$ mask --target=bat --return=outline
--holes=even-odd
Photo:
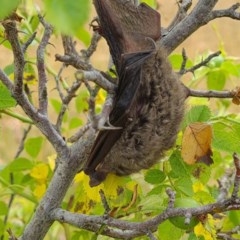
[[[88,159],[84,167],[84,172],[90,176],[90,186],[96,186],[102,182],[106,177],[108,173],[114,173],[118,175],[128,175],[145,168],[149,168],[161,158],[166,150],[173,146],[184,111],[184,101],[186,96],[183,86],[178,80],[167,60],[165,52],[162,47],[157,47],[155,42],[160,39],[161,35],[160,28],[160,14],[144,3],[136,6],[127,0],[93,0],[99,19],[99,26],[96,28],[99,32],[107,41],[114,64],[115,64],[118,77],[118,85],[115,96],[113,107],[109,117],[109,123],[117,128],[101,130],[96,138]]]

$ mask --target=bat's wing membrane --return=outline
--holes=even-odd
[[[142,67],[146,59],[152,55],[152,51],[146,51],[144,52],[130,53],[122,56],[121,63],[121,67],[119,73],[119,85],[116,93],[116,97],[114,106],[112,111],[109,116],[110,122],[113,126],[120,127],[122,128],[118,129],[105,129],[100,131],[96,139],[91,151],[88,161],[87,161],[84,169],[85,173],[89,174],[93,173],[98,165],[102,162],[113,146],[120,137],[122,133],[124,127],[128,119],[129,110],[135,98],[136,93],[141,81]]]

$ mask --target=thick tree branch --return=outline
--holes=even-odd
[[[50,215],[53,210],[60,207],[60,205],[73,179],[77,172],[81,169],[83,164],[86,160],[88,156],[86,153],[89,152],[92,146],[95,132],[91,129],[89,129],[88,134],[84,139],[84,141],[79,141],[72,145],[68,150],[63,152],[57,159],[57,167],[54,175],[43,198],[35,211],[34,215],[29,223],[26,227],[24,232],[20,239],[25,240],[30,240],[35,239],[42,240],[53,222],[53,219]]]
[[[149,230],[155,232],[159,224],[172,217],[181,216],[186,216],[186,213],[190,213],[191,216],[197,216],[209,214],[213,214],[217,212],[222,212],[232,210],[236,210],[240,208],[240,200],[239,198],[235,200],[230,199],[196,208],[174,208],[168,209],[162,213],[155,217],[151,219],[144,222],[130,222],[103,216],[88,216],[88,215],[72,213],[61,209],[57,209],[53,210],[51,215],[53,219],[62,222],[66,222],[77,227],[96,232],[102,225],[106,225],[106,228],[102,232],[102,234],[107,236],[121,238],[131,238],[146,235]]]

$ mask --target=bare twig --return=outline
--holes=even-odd
[[[116,88],[116,85],[108,80],[103,74],[103,73],[96,70],[92,70],[90,71],[77,71],[75,77],[81,79],[86,79],[87,81],[91,81],[95,83],[108,92],[111,93],[115,92]]]
[[[42,39],[38,47],[37,52],[37,65],[39,81],[38,89],[39,101],[39,112],[47,116],[48,99],[47,94],[47,90],[46,86],[47,82],[46,70],[45,66],[44,53],[47,45],[52,33],[52,26],[46,22],[42,16],[40,15],[39,14],[39,19],[45,29],[44,32]]]
[[[61,75],[63,71],[66,67],[64,63],[63,63],[60,69],[59,70],[59,71],[56,77],[55,76],[56,86],[57,90],[62,101],[63,101],[64,97],[64,93],[62,91],[61,86],[60,88]]]
[[[92,66],[88,63],[87,63],[78,57],[79,56],[73,55],[66,55],[62,56],[62,55],[57,54],[55,55],[56,61],[59,61],[65,63],[66,65],[70,65],[76,68],[77,69],[87,70],[91,70],[92,68]]]
[[[70,89],[67,90],[68,93],[65,97],[61,91],[58,93],[61,94],[62,102],[62,104],[61,109],[56,122],[56,128],[60,133],[60,129],[63,119],[63,117],[67,109],[68,105],[75,96],[76,98],[76,92],[80,87],[82,83],[82,82],[77,79],[78,80],[74,82]]]
[[[96,32],[94,32],[94,33],[91,40],[90,47],[89,45],[88,49],[85,50],[81,50],[82,55],[85,60],[86,61],[90,60],[89,59],[96,50],[99,39],[100,41],[101,36]]]
[[[187,89],[189,90],[188,95],[189,96],[195,97],[212,98],[233,98],[234,96],[234,92],[232,91],[219,91],[211,90],[207,91],[201,90]]]
[[[234,163],[236,171],[234,183],[234,186],[232,194],[232,198],[235,199],[238,197],[239,190],[240,184],[240,160],[236,153],[233,154]]]
[[[238,234],[236,233],[240,232],[240,226],[237,226],[230,231],[222,232],[218,232],[217,235],[218,239],[227,240],[237,240],[237,238],[233,238],[232,235],[234,234]]]
[[[22,48],[18,39],[18,32],[15,21],[11,21],[5,20],[7,21],[3,21],[2,25],[4,26],[7,40],[9,41],[12,47],[12,51],[14,56],[14,67],[15,65],[14,72],[14,84],[13,95],[17,97],[21,96],[23,93],[23,74],[25,62]]]
[[[31,129],[32,125],[29,125],[27,129],[23,131],[25,132],[24,133],[20,142],[20,144],[14,158],[15,159],[19,157],[24,148],[24,143],[27,137],[27,136]],[[16,194],[12,193],[8,202],[8,209],[10,210],[14,200]],[[8,211],[3,220],[4,225],[5,227],[8,221],[9,213],[11,211]],[[14,184],[14,175],[11,171],[9,175],[10,179],[10,184]],[[0,238],[2,240],[4,239],[4,235],[3,234]],[[11,231],[9,231],[8,231],[10,236],[12,234],[13,235]],[[11,232],[11,234],[9,233]]]
[[[89,123],[85,125],[81,128],[81,129],[68,139],[66,140],[70,143],[73,143],[80,139],[91,127],[93,125]]]
[[[25,53],[27,49],[34,40],[36,36],[37,32],[34,32],[30,37],[25,43],[25,44],[22,45],[22,51]]]
[[[174,208],[175,198],[176,193],[173,191],[171,190],[173,189],[168,188],[167,187],[166,192],[169,198],[168,207],[170,209]]]
[[[208,21],[210,21],[217,18],[228,17],[233,19],[240,20],[240,12],[236,11],[237,10],[240,8],[240,3],[235,3],[237,4],[232,5],[230,8],[222,10],[216,10],[212,11],[212,12],[208,17]]]
[[[171,29],[184,19],[187,15],[187,11],[188,11],[192,4],[192,0],[183,0],[178,2],[178,11],[175,17],[167,28],[169,32],[170,30],[171,32]]]
[[[73,55],[78,56],[80,57],[76,50],[75,46],[76,44],[77,43],[73,41],[72,37],[64,35],[62,35],[62,41],[64,50],[64,54],[67,55]]]
[[[206,58],[199,63],[188,69],[185,68],[187,60],[188,59],[186,54],[185,49],[183,49],[182,54],[183,60],[180,71],[179,72],[180,75],[182,75],[188,72],[195,73],[193,72],[203,66],[205,66],[215,57],[219,56],[221,53],[221,51],[218,51],[212,54],[211,54]]]
[[[102,203],[105,210],[105,214],[108,214],[111,210],[107,201],[107,200],[104,192],[101,188],[99,192],[101,199]]]
[[[231,186],[232,186],[234,181],[233,178],[233,173],[232,169],[226,169],[224,176],[222,177],[221,178],[218,182],[219,186],[219,194],[217,200],[217,201],[221,201],[226,199],[228,196],[229,190]]]

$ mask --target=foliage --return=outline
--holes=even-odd
[[[176,192],[176,198],[189,198],[201,205],[215,202],[219,193],[218,180],[226,173],[225,169],[231,169],[233,152],[240,154],[240,121],[239,114],[232,109],[233,105],[230,100],[211,100],[196,98],[188,100],[186,107],[186,114],[179,133],[176,145],[172,150],[168,151],[160,163],[156,164],[153,168],[128,177],[117,177],[113,175],[109,175],[104,183],[95,188],[89,188],[89,178],[81,172],[77,175],[62,204],[63,208],[73,212],[100,215],[105,212],[99,192],[100,188],[104,191],[111,210],[110,215],[114,217],[133,221],[142,221],[158,214],[167,208],[169,197],[166,193],[166,189],[170,187]],[[55,167],[56,154],[49,146],[43,136],[33,127],[32,134],[26,135],[19,144],[23,144],[21,153],[16,155],[14,159],[1,163],[0,170],[0,236],[4,239],[8,239],[7,229],[11,229],[16,235],[20,235],[46,190],[53,174]],[[89,43],[90,35],[84,28],[89,12],[89,1],[80,0],[62,1],[44,0],[47,11],[46,17],[56,28],[56,32],[62,32],[76,36],[84,44]],[[230,231],[236,226],[240,224],[240,215],[238,211],[230,211],[219,216],[208,215],[203,217],[196,226],[186,231],[175,226],[168,220],[159,225],[158,231],[154,235],[168,240],[169,232],[173,234],[170,239],[216,239],[218,231]],[[236,85],[230,83],[230,79],[240,78],[240,65],[239,60],[225,53],[213,59],[207,65],[197,69],[186,85],[196,88],[200,85],[208,89],[223,90],[227,87],[233,89]],[[68,138],[87,122],[86,113],[89,108],[90,93],[83,86],[77,93],[70,108],[65,112],[61,129],[63,136]],[[2,117],[1,122],[9,120],[5,114],[22,122],[22,130],[33,124],[16,106],[16,102],[4,85],[0,82],[0,111]],[[200,145],[201,140],[206,140],[208,144],[206,150],[195,159],[191,156],[189,161],[182,152],[183,137],[189,127],[197,125],[208,126],[208,133],[199,136],[200,140],[195,142],[189,136],[184,140],[188,146]],[[62,223],[55,223],[49,232],[46,239],[58,239],[60,235],[65,235],[66,239],[95,239],[98,233],[94,234]],[[36,59],[26,53],[27,62],[24,74],[25,81],[24,85],[30,101],[36,101],[37,96],[35,92],[38,79],[36,72]],[[37,30],[43,31],[37,16],[37,12],[32,4],[28,12],[21,3],[19,9],[19,14],[23,16],[25,20],[18,24],[18,29],[30,35]],[[46,51],[48,77],[57,79],[56,83],[66,88],[75,81],[67,77],[60,80],[48,56],[51,46]],[[51,119],[57,119],[62,109],[63,105],[57,94],[50,95],[49,104],[51,104]],[[175,53],[168,58],[177,72],[181,68],[182,55]],[[96,93],[96,105],[101,109],[106,93],[101,90]],[[4,67],[6,73],[10,78],[14,77],[14,70],[12,64]],[[191,68],[203,57],[199,56],[195,59],[188,60],[186,67]],[[10,1],[6,1],[5,5],[9,7],[0,17],[8,15],[15,6],[10,6]],[[0,47],[11,51],[8,42],[4,42]],[[206,161],[200,161],[206,154],[213,162]],[[39,43],[42,32],[37,35],[35,41]],[[27,37],[23,34],[21,41],[26,42]],[[56,85],[51,83],[50,89],[54,89]],[[1,129],[1,139],[5,130]],[[105,236],[98,239],[110,239]],[[73,11],[64,11],[68,8]],[[234,238],[240,237],[237,233]],[[25,4],[31,2],[26,0]],[[194,157],[197,152],[193,152]],[[148,239],[142,237],[138,239]],[[0,38],[4,39],[3,34]]]

